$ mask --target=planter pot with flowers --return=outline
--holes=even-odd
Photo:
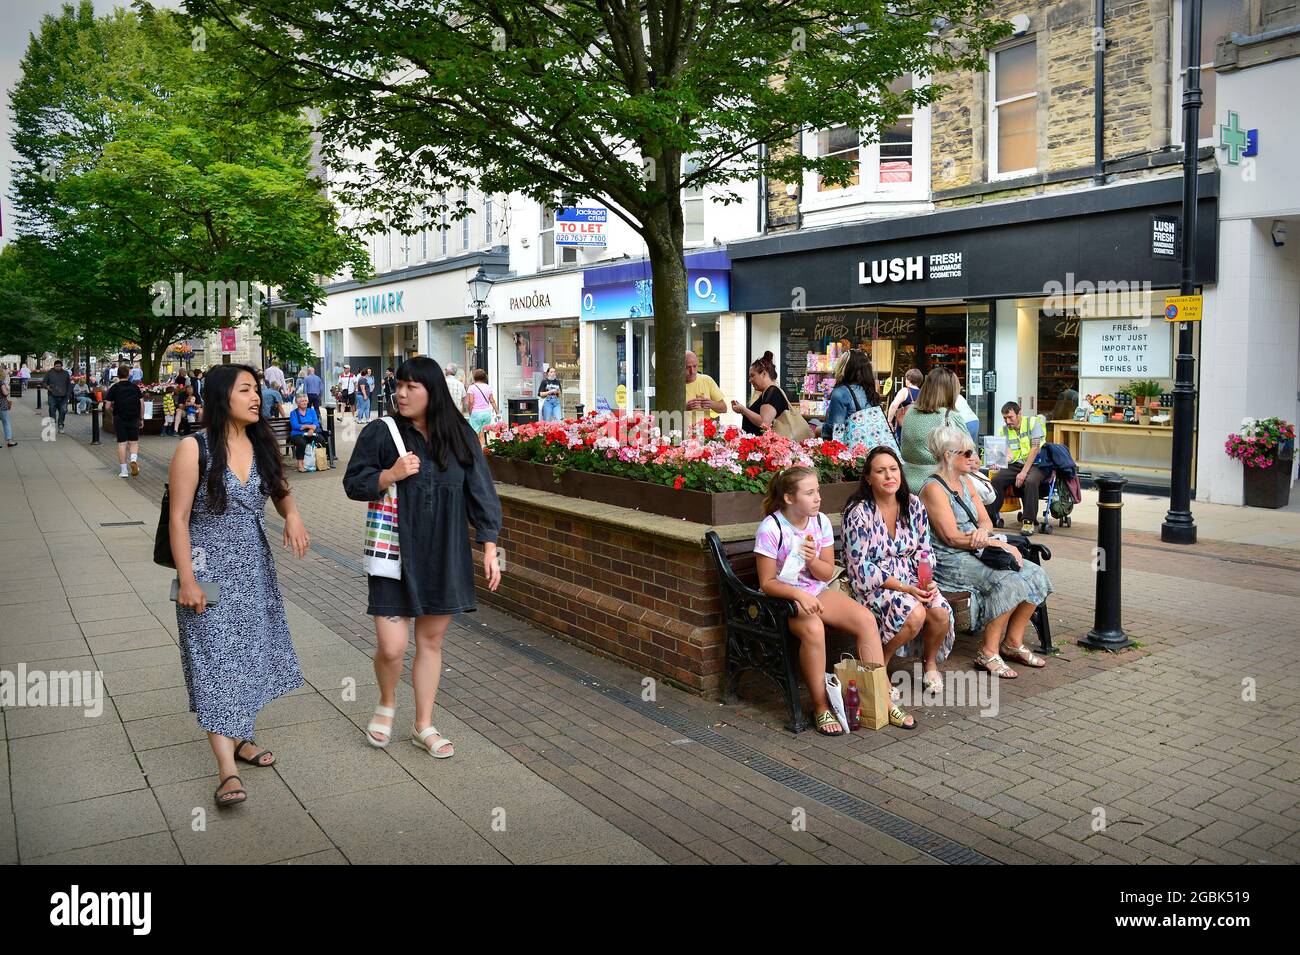
[[[1258,419],[1245,418],[1239,431],[1230,435],[1225,443],[1225,453],[1243,463],[1243,499],[1246,506],[1280,509],[1289,503],[1292,465],[1294,456],[1295,426],[1279,418]]]
[[[586,417],[556,422],[503,423],[486,426],[488,463],[496,480],[710,525],[761,521],[763,494],[773,474],[789,466],[800,465],[815,468],[822,486],[822,510],[838,511],[857,487],[868,448],[815,438],[796,443],[771,431],[755,437],[710,421],[682,436],[661,434],[649,417],[639,413],[590,413]]]

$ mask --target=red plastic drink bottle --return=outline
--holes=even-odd
[[[860,696],[854,680],[850,680],[845,695],[845,708],[849,723],[847,730],[851,732],[860,730],[861,726],[860,719]]]
[[[932,583],[932,567],[928,562],[922,561],[917,564],[918,578],[918,588],[927,592],[931,587]]]

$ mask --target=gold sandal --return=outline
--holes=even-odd
[[[1008,649],[1005,645],[1000,646],[1000,652],[1002,656],[1016,660],[1024,665],[1034,668],[1041,668],[1045,666],[1046,661],[1031,651],[1022,643],[1020,647]]]
[[[896,705],[892,705],[889,711],[889,721],[891,725],[907,730],[915,729],[916,725],[915,720],[908,714]],[[905,721],[910,719],[913,721],[910,724]]]
[[[822,735],[832,737],[844,735],[845,731],[835,714],[831,710],[827,709],[815,715],[814,720],[817,732]],[[831,723],[841,726],[839,730],[835,732],[828,731],[824,728]]]

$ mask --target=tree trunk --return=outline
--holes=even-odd
[[[660,418],[659,427],[666,432],[671,430],[684,431],[685,379],[684,358],[687,347],[688,312],[688,277],[684,259],[684,223],[680,197],[680,155],[666,150],[659,160],[655,185],[664,190],[667,199],[654,208],[647,220],[645,233],[653,283],[652,291],[655,329],[654,408],[658,415],[671,414],[669,419]],[[650,383],[647,369],[646,384]]]

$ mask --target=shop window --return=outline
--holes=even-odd
[[[846,186],[831,185],[819,174],[810,173],[805,176],[803,207],[813,210],[872,200],[926,200],[929,188],[930,110],[926,107],[904,106],[905,112],[877,132],[856,130],[843,127],[804,133],[805,155],[843,159],[857,163]],[[896,95],[906,95],[924,80],[907,74],[892,81],[888,88]]]
[[[446,210],[447,197],[444,192],[439,198],[439,204],[442,208],[439,219],[439,224],[441,255],[445,257],[448,253],[448,214]]]
[[[817,192],[835,191],[856,186],[860,183],[861,165],[860,155],[861,145],[861,137],[858,130],[843,126],[832,129],[818,131],[817,136],[816,154],[818,158],[830,158],[854,161],[858,166],[845,186],[828,183],[819,174],[817,178]]]
[[[989,83],[991,91],[989,120],[990,180],[1031,173],[1036,170],[1037,129],[1036,41],[1032,39],[991,53]]]
[[[493,228],[494,206],[493,197],[489,195],[485,197],[484,214],[484,243],[490,247],[493,243]]]
[[[910,111],[905,115],[900,116],[896,122],[885,127],[882,132],[879,145],[878,181],[882,185],[913,182],[914,159],[914,115]],[[889,85],[892,92],[901,94],[912,89],[912,78],[904,75]]]
[[[468,213],[461,219],[461,246],[462,250],[468,250],[470,243],[470,216]],[[468,201],[468,191],[466,187],[462,187],[461,191],[460,200],[461,206],[465,207]]]
[[[1078,402],[1079,371],[1080,318],[1072,311],[1062,314],[1049,314],[1041,310],[1039,315],[1038,376],[1037,399],[1038,407],[1045,414],[1050,412],[1052,420],[1071,417]]]
[[[1202,0],[1202,17],[1200,50],[1198,61],[1203,101],[1199,116],[1199,139],[1201,144],[1217,144],[1217,124],[1227,119],[1216,115],[1217,72],[1215,65],[1216,44],[1218,40],[1232,32],[1249,33],[1249,3],[1244,0]],[[1176,66],[1172,88],[1171,117],[1173,126],[1172,141],[1181,145],[1183,136],[1182,101],[1184,74],[1184,36],[1186,4],[1183,0],[1175,0],[1171,34],[1172,58]]]
[[[684,221],[684,242],[690,244],[704,242],[705,236],[704,210],[705,202],[703,187],[698,184],[692,184],[682,190],[682,206]],[[698,159],[692,156],[683,158],[683,178],[688,177],[700,169]]]

